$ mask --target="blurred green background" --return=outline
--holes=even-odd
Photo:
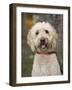
[[[21,16],[22,20],[21,18],[22,24],[21,23],[22,27],[21,29],[22,31],[22,35],[21,39],[22,37],[21,41],[22,39],[21,43],[22,41],[21,46],[21,51],[22,49],[21,56],[22,54],[21,64],[22,68],[21,66],[21,73],[22,77],[30,77],[31,75],[33,62],[34,56],[30,48],[27,44],[27,35],[29,30],[32,26],[33,25],[39,21],[42,22],[43,21],[48,22],[52,24],[56,30],[58,34],[58,36],[57,47],[56,47],[58,62],[59,62],[62,74],[63,74],[63,15],[61,14],[41,14],[27,13],[22,13],[22,18]]]

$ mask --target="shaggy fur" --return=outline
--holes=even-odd
[[[43,22],[39,22],[35,24],[31,29],[31,31],[30,29],[27,37],[27,42],[30,47],[35,54],[34,59],[32,72],[32,76],[42,76],[55,75],[59,75],[61,74],[60,69],[60,68],[59,64],[57,60],[56,53],[52,53],[53,51],[55,52],[57,39],[57,35],[56,31],[52,26],[51,24],[47,22],[48,23]]]

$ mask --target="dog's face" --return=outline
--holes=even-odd
[[[48,23],[43,22],[39,22],[35,24],[31,29],[28,34],[27,39],[28,45],[31,47],[32,51],[37,52],[48,52],[48,50],[53,49],[56,47],[56,43],[57,35],[56,30],[47,22]]]

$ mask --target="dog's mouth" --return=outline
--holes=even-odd
[[[48,48],[48,44],[46,43],[40,43],[40,46],[38,46],[42,49],[44,49]]]

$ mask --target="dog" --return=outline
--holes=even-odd
[[[54,27],[48,22],[37,22],[29,31],[27,37],[27,42],[31,49],[34,53],[35,54],[34,57],[32,72],[32,76],[50,76],[57,75],[61,75],[60,66],[57,59],[56,50],[56,46],[58,35]]]

